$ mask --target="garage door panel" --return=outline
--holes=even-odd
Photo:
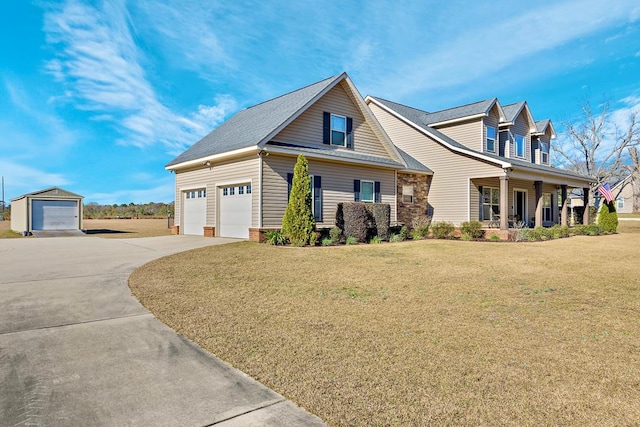
[[[79,222],[78,218],[79,212],[77,201],[57,200],[32,200],[32,230],[70,230],[79,228]]]
[[[183,193],[183,234],[192,235],[204,235],[204,230],[203,228],[206,224],[206,192],[204,188],[200,189],[187,191]]]
[[[249,228],[251,225],[251,205],[252,197],[251,192],[247,193],[247,189],[250,188],[250,184],[245,184],[239,185],[232,187],[225,187],[220,190],[219,203],[219,231],[218,235],[222,237],[249,238]],[[230,188],[234,189],[233,193]],[[239,190],[241,187],[242,193]]]

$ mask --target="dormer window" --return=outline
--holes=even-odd
[[[487,126],[486,129],[486,151],[493,152],[497,151],[496,150],[496,141],[497,131],[495,127]]]
[[[515,153],[516,157],[524,158],[525,156],[525,149],[526,137],[521,135],[516,134],[514,138],[515,146]]]
[[[541,142],[540,145],[541,164],[548,164],[549,162],[549,146],[550,144],[545,142]]]

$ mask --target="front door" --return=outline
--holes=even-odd
[[[514,192],[514,211],[513,213],[515,221],[520,221],[527,222],[527,214],[526,203],[527,195],[526,191],[516,190]]]

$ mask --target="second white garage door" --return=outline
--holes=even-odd
[[[252,196],[250,183],[245,183],[232,186],[219,187],[219,232],[215,234],[224,237],[249,238],[249,228],[251,225],[251,206]]]

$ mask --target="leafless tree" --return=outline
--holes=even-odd
[[[556,161],[561,165],[572,171],[595,178],[598,182],[590,188],[590,200],[594,200],[594,193],[601,183],[622,178],[630,169],[628,162],[629,157],[637,156],[637,147],[640,143],[640,125],[637,111],[630,113],[627,122],[621,125],[612,120],[609,102],[602,103],[598,111],[592,110],[590,102],[586,100],[581,107],[582,115],[578,121],[564,124],[566,136],[563,143],[554,145],[552,149],[556,155]],[[635,173],[640,174],[640,170]]]
[[[640,162],[638,150],[637,146],[633,146],[628,148],[631,163],[628,167],[631,176],[630,183],[626,184],[632,186],[633,200],[632,199],[633,212],[640,212]]]

